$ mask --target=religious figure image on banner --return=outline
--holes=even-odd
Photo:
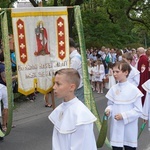
[[[41,21],[40,20],[37,24],[37,28],[35,28],[36,39],[37,43],[37,49],[34,54],[36,55],[34,56],[42,55],[46,55],[51,53],[48,51],[47,41],[48,41],[47,31],[45,27],[44,28],[44,23]]]

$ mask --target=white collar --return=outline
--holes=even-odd
[[[65,134],[71,133],[75,131],[77,126],[80,125],[92,123],[97,120],[96,119],[96,118],[84,104],[79,100],[75,96],[75,98],[67,102],[64,102],[61,104],[56,108],[54,110],[48,117],[50,121],[54,124],[54,126],[60,133]]]
[[[142,97],[143,95],[141,91],[134,85],[131,83],[127,81],[126,82],[120,83],[118,83],[115,85],[107,92],[106,97],[107,98],[117,104],[128,104],[132,103],[137,100],[138,97]]]

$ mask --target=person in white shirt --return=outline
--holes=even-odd
[[[76,47],[76,45],[73,39],[71,38],[69,38],[69,43],[70,59],[70,68],[74,68],[75,69],[79,72],[81,80],[80,78],[80,84],[76,91],[75,92],[76,97],[84,103],[84,90],[82,78],[83,78],[82,75],[83,77],[82,72],[82,60],[81,56],[77,50]]]
[[[3,104],[3,127],[2,127],[0,122],[0,130],[6,131],[6,126],[7,120],[4,119],[8,117],[8,100],[7,96],[8,98],[7,91],[7,87],[5,85],[1,84],[0,85],[0,118],[2,116],[1,109],[1,100]],[[0,137],[0,141],[3,140],[3,137]]]
[[[112,63],[114,64],[115,63],[117,58],[116,59],[116,54],[115,49],[112,48],[110,51],[112,59]]]
[[[109,82],[105,83],[105,87],[106,89],[110,89],[112,86],[116,84],[116,81],[113,75],[113,68],[112,70],[113,66],[113,63],[111,62],[108,63],[108,69],[109,67],[108,72],[108,74],[106,74],[106,80],[108,77],[108,81]]]
[[[113,73],[115,78],[118,82],[118,83],[111,87],[109,91],[107,92],[106,97],[108,99],[107,106],[105,110],[106,115],[110,117],[111,120],[110,125],[110,143],[112,147],[113,150],[123,150],[136,150],[137,145],[138,129],[138,119],[142,114],[142,105],[141,98],[143,95],[139,89],[134,85],[131,83],[127,81],[127,77],[130,72],[131,68],[129,64],[126,62],[116,62],[113,67]]]
[[[103,89],[104,85],[103,84],[103,80],[105,76],[105,70],[104,65],[100,59],[98,61],[97,59],[96,73],[96,77],[95,78],[97,86],[97,93],[103,93]]]
[[[65,68],[57,71],[56,70],[54,84],[53,88],[55,96],[64,100],[63,101],[58,107],[56,107],[48,117],[50,120],[54,125],[52,141],[52,150],[97,150],[95,138],[93,129],[93,125],[96,120],[96,118],[86,106],[75,96],[74,92],[79,85],[80,83],[80,78],[79,74],[76,69],[70,68]]]

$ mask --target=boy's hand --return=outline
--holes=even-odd
[[[110,114],[110,110],[108,108],[105,112],[106,116],[109,116]]]
[[[117,114],[116,116],[115,114],[115,119],[118,120],[122,120],[123,118],[121,114]]]

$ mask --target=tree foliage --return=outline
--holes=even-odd
[[[142,45],[146,47],[150,46],[150,17],[149,19],[150,13],[150,0],[49,0],[47,1],[43,0],[43,6],[70,6],[79,5],[81,6],[84,29],[85,38],[87,47],[93,46],[100,47],[103,45],[113,47],[123,48],[127,46],[129,47]],[[69,33],[71,37],[77,37],[77,33],[74,24],[74,13],[73,9],[68,9],[69,18],[68,23],[69,21]],[[2,8],[6,8],[10,6],[10,2],[15,0],[7,0],[3,1],[0,1],[0,5]],[[34,0],[29,0],[33,3],[33,5],[37,6]],[[9,23],[12,20],[9,15]],[[11,23],[10,23],[8,28],[11,28]],[[10,33],[12,31],[9,29]]]
[[[82,15],[83,13],[84,27],[85,35],[87,39],[86,41],[87,41],[88,46],[92,46],[92,44],[99,47],[103,45],[111,47],[124,47],[132,45],[142,46],[143,44],[146,48],[149,44],[150,46],[149,39],[149,35],[150,31],[149,30],[150,24],[149,13],[150,3],[149,1],[139,0],[91,0],[85,4],[84,3]]]
[[[4,1],[0,0],[0,7],[3,8],[9,8],[12,3],[14,1],[12,0],[12,2],[10,0],[6,0]],[[12,33],[12,26],[11,13],[10,11],[7,12],[8,18],[7,16],[8,20],[8,27],[9,33]],[[0,40],[2,38],[1,31],[0,33]],[[0,25],[0,32],[1,30],[1,24]],[[1,12],[1,11],[0,10],[0,12]],[[1,17],[1,16],[0,15],[0,17]],[[0,21],[1,22],[1,19]]]

